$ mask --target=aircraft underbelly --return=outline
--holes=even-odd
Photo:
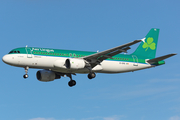
[[[99,65],[97,66],[99,67],[95,67],[98,69],[94,69],[91,71],[98,73],[118,73],[129,72],[138,70],[152,67],[151,65],[138,63],[138,66],[135,66],[133,62],[127,62],[123,63],[125,62],[113,61],[104,61]],[[87,68],[74,70],[70,69],[69,70],[67,69],[63,69],[57,68],[52,70],[54,71],[68,73],[89,73],[89,70]]]
[[[127,72],[134,71],[147,68],[152,67],[151,65],[138,63],[138,65],[135,65],[134,62],[130,62],[114,61],[104,61],[101,63],[103,70],[100,72],[105,73],[118,73]]]
[[[52,69],[54,71],[66,73],[89,73],[89,70],[87,68],[79,69],[74,69],[59,68],[54,66],[55,61],[60,59],[65,61],[68,58],[56,57],[38,56],[32,56],[32,58],[27,58],[27,56],[26,55],[16,56],[17,63],[13,65],[16,66],[22,67],[29,66],[30,68],[47,69]],[[92,69],[93,72],[102,73],[118,73],[134,71],[136,70],[148,68],[153,66],[146,64],[135,63],[133,62],[114,61],[112,61],[104,60],[104,61]]]

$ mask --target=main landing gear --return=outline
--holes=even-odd
[[[96,75],[93,71],[92,73],[92,68],[90,67],[86,68],[89,70],[88,78],[91,79],[95,78],[96,76]]]
[[[28,73],[27,75],[29,67],[27,66],[23,69],[25,69],[25,73],[27,74],[23,75],[24,80],[25,79],[28,78]]]
[[[72,79],[72,74],[70,73],[65,75],[70,78],[70,82],[69,80],[68,84],[71,88],[72,87],[76,85],[76,81]],[[91,79],[95,78],[96,76],[97,75],[93,72],[92,72],[88,74],[88,78]]]
[[[76,85],[76,81],[74,80],[72,80],[72,74],[67,74],[67,77],[71,78],[70,79],[70,81],[68,83],[69,86],[71,87]]]
[[[96,76],[97,75],[93,72],[92,72],[88,74],[88,78],[91,79],[95,78]]]

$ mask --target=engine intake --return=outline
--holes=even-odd
[[[38,72],[37,70],[36,76],[39,81],[47,82],[52,81],[55,79],[59,79],[61,76],[56,74],[55,72],[47,70],[39,70]]]

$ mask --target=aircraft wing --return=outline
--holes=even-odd
[[[83,57],[84,59],[88,61],[91,65],[92,68],[96,66],[98,64],[99,64],[104,60],[109,58],[113,58],[111,57],[114,56],[122,52],[123,52],[127,53],[127,49],[128,50],[130,49],[129,45],[130,46],[142,41],[143,40],[135,40],[131,42],[120,46],[118,46],[114,48],[109,49],[101,52],[98,52],[94,54],[87,56]]]

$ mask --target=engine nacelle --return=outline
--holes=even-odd
[[[56,73],[52,71],[46,70],[39,70],[38,72],[37,70],[36,76],[39,81],[47,82],[52,81],[55,79],[61,78],[60,77],[60,75],[56,75]]]
[[[65,62],[66,68],[71,69],[81,69],[85,68],[86,64],[84,60],[82,59],[73,58],[69,58],[68,60],[67,58]]]
[[[62,68],[66,69],[65,60],[67,59],[59,59],[58,61],[57,59],[54,63],[54,67]]]

